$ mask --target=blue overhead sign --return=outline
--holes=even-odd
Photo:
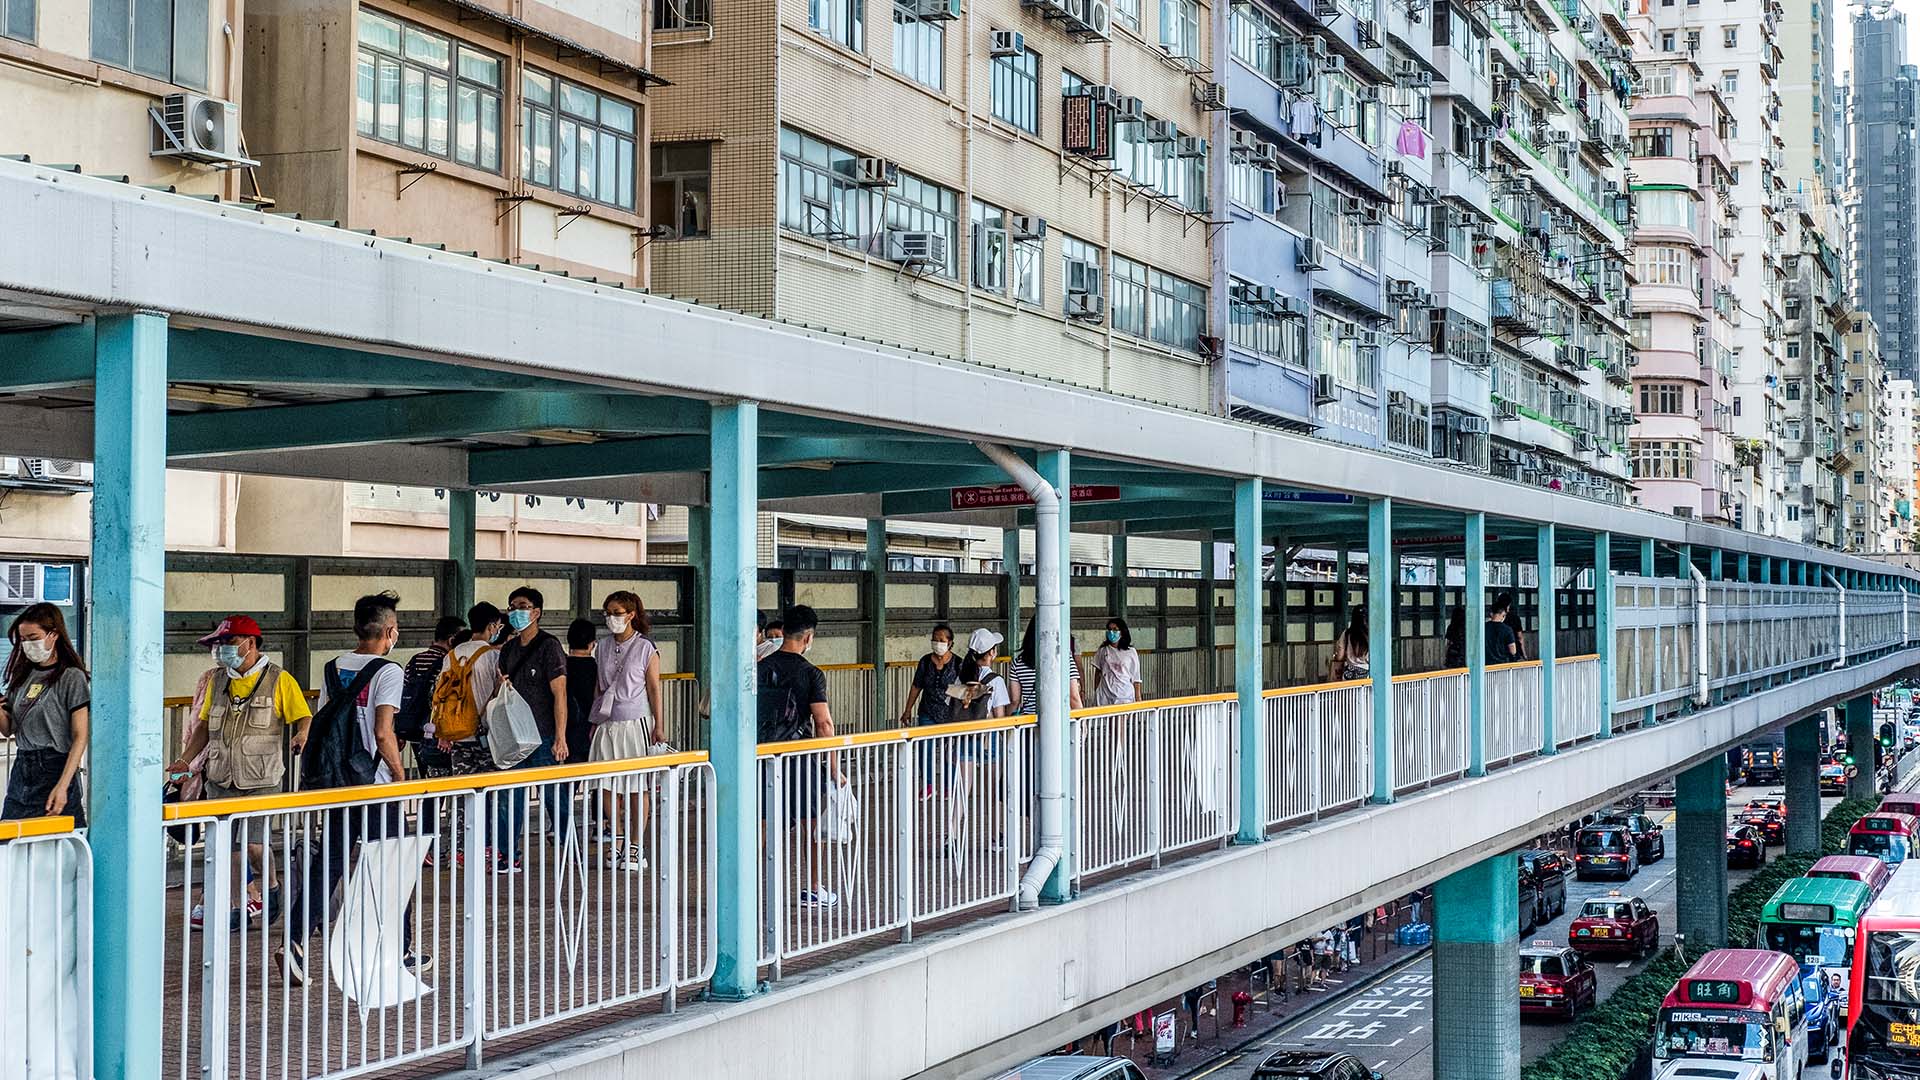
[[[1299,503],[1309,503],[1351,505],[1354,501],[1354,496],[1347,494],[1299,489],[1267,488],[1262,491],[1263,501]]]

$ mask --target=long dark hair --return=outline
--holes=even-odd
[[[1130,629],[1124,619],[1119,617],[1111,617],[1107,621],[1110,626],[1117,627],[1119,636],[1118,641],[1113,643],[1118,649],[1129,649],[1133,647]]]
[[[1348,645],[1349,654],[1366,654],[1369,650],[1369,633],[1367,612],[1364,607],[1357,606],[1352,609],[1345,633]]]
[[[55,638],[52,672],[47,682],[57,682],[67,669],[74,668],[86,673],[86,667],[73,645],[62,613],[57,606],[46,603],[37,603],[27,608],[17,617],[8,631],[8,638],[13,648],[5,669],[5,679],[9,692],[22,685],[36,668],[26,657],[22,649],[19,628],[24,623],[31,623],[52,634]]]

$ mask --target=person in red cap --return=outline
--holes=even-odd
[[[297,756],[307,740],[311,711],[299,681],[262,652],[263,634],[255,618],[235,614],[223,620],[200,644],[212,647],[216,666],[200,709],[200,723],[190,735],[178,759],[169,766],[170,775],[187,775],[204,748],[204,798],[215,799],[254,796],[282,791],[285,777],[286,746]],[[249,844],[247,849],[252,867],[245,906],[248,919],[258,917],[271,902],[273,867],[263,844]],[[196,904],[190,921],[195,929],[202,927],[202,908]],[[230,923],[235,929],[240,925],[237,913]],[[283,734],[289,726],[294,729],[289,740]]]

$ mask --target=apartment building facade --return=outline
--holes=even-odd
[[[1847,490],[1848,550],[1864,553],[1893,553],[1902,530],[1892,477],[1892,435],[1888,380],[1879,352],[1878,332],[1870,313],[1855,308],[1846,318],[1841,344],[1845,365],[1843,438],[1851,469]]]
[[[1894,507],[1890,552],[1910,553],[1920,549],[1916,546],[1913,514],[1916,495],[1916,467],[1920,460],[1916,458],[1915,385],[1912,380],[1893,378],[1890,372],[1886,387],[1888,422],[1886,443],[1888,450],[1883,469]]]
[[[1873,208],[1872,214],[1856,214],[1853,224],[1853,252],[1856,259],[1855,295],[1879,326],[1885,361],[1892,376],[1913,381],[1920,366],[1920,147],[1920,72],[1909,62],[1906,13],[1873,5],[1855,13],[1853,24],[1851,147],[1853,162],[1849,174],[1855,206]]]
[[[1635,198],[1640,210],[1635,221],[1636,276],[1632,296],[1638,363],[1633,370],[1635,421],[1629,437],[1638,505],[1682,516],[1730,524],[1735,512],[1734,474],[1743,468],[1733,437],[1733,338],[1742,314],[1733,294],[1729,254],[1738,219],[1726,139],[1733,125],[1725,99],[1692,58],[1654,55],[1640,59],[1643,87],[1631,110]]]

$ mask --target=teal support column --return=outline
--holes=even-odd
[[[1218,654],[1217,593],[1215,543],[1204,541],[1201,545],[1201,569],[1197,589],[1198,624],[1196,630],[1196,645],[1201,661],[1198,679],[1203,692],[1217,691]]]
[[[1465,599],[1465,654],[1469,675],[1468,774],[1481,777],[1486,771],[1486,659],[1485,636],[1487,616],[1485,569],[1486,541],[1485,516],[1484,512],[1473,512],[1466,516]]]
[[[1676,775],[1676,821],[1674,851],[1676,862],[1678,928],[1690,946],[1712,949],[1727,946],[1727,864],[1725,847],[1726,811],[1726,755],[1716,753],[1704,762]]]
[[[1650,538],[1640,540],[1640,576],[1647,577],[1657,577],[1656,571],[1655,552],[1655,542]]]
[[[1537,603],[1536,652],[1541,663],[1541,699],[1543,730],[1542,754],[1557,754],[1557,720],[1555,702],[1555,683],[1557,660],[1556,529],[1551,523],[1537,526]]]
[[[695,672],[704,696],[711,693],[713,686],[713,656],[712,627],[714,622],[710,530],[711,506],[696,506],[688,509],[688,529],[687,558],[694,575],[695,643]],[[758,588],[756,580],[754,596],[757,614]],[[779,612],[771,612],[768,617],[777,617]],[[713,716],[711,701],[709,712]]]
[[[449,489],[448,494],[448,557],[454,567],[451,594],[452,614],[464,619],[475,602],[475,586],[477,551],[477,493],[470,489]]]
[[[1710,580],[1724,580],[1724,552],[1719,549],[1710,549],[1709,556],[1708,576]]]
[[[1784,781],[1786,805],[1786,847],[1789,854],[1815,854],[1819,849],[1821,808],[1819,785],[1820,758],[1819,735],[1819,719],[1817,714],[1789,724],[1785,730],[1785,750]]]
[[[1432,1076],[1467,1080],[1518,1080],[1521,1062],[1518,937],[1518,865],[1511,852],[1491,856],[1437,881],[1433,891],[1433,1003]]]
[[[1602,531],[1594,536],[1595,645],[1599,658],[1599,737],[1604,739],[1612,736],[1612,717],[1616,695],[1614,656],[1616,645],[1613,626],[1615,597],[1614,593],[1610,532]]]
[[[1847,798],[1878,798],[1876,767],[1876,733],[1873,726],[1871,693],[1845,701],[1845,725],[1847,740],[1847,753],[1853,760],[1855,771],[1846,784]]]
[[[1759,583],[1764,584],[1773,584],[1773,558],[1762,556],[1759,561]]]
[[[1345,630],[1349,619],[1351,603],[1349,582],[1350,570],[1350,552],[1347,545],[1343,544],[1336,547],[1335,558],[1334,597],[1335,613],[1335,629],[1336,637]]]
[[[1750,583],[1754,580],[1752,576],[1752,564],[1748,553],[1739,553],[1736,558],[1736,574],[1739,581]]]
[[[874,667],[874,677],[871,689],[870,715],[880,727],[887,726],[893,717],[888,691],[886,664],[887,621],[886,616],[887,542],[886,523],[883,517],[866,521],[866,559],[869,589],[868,652]]]
[[[96,326],[91,577],[94,614],[90,624],[92,669],[88,807],[93,868],[93,1069],[100,1080],[144,1080],[161,1075],[162,958],[166,885],[161,827],[162,737],[159,700],[163,695],[165,484],[168,321],[162,314],[101,316]]]
[[[1391,580],[1392,554],[1392,504],[1389,498],[1377,498],[1368,505],[1368,630],[1372,690],[1373,743],[1372,748],[1373,802],[1386,803],[1394,802],[1394,763],[1396,758],[1392,703],[1392,646],[1395,627],[1394,601],[1397,590]]]
[[[1693,554],[1692,545],[1676,545],[1677,560],[1676,565],[1676,577],[1684,581],[1691,579],[1690,568],[1693,564],[1692,558]]]
[[[1235,679],[1238,705],[1240,824],[1238,840],[1244,844],[1265,840],[1267,818],[1267,741],[1262,694],[1263,628],[1264,622],[1262,576],[1262,481],[1258,478],[1238,479],[1235,489],[1234,570]]]
[[[1128,539],[1123,522],[1120,530],[1110,538],[1113,591],[1112,609],[1119,618],[1127,618],[1129,598],[1128,593],[1129,559]]]
[[[1068,674],[1059,680],[1058,717],[1069,726],[1062,739],[1069,755],[1064,771],[1065,803],[1065,840],[1061,857],[1040,895],[1041,903],[1060,903],[1071,899],[1075,874],[1077,787],[1073,762],[1074,744],[1068,706],[1068,686],[1073,660],[1067,641],[1071,634],[1072,617],[1071,540],[1071,459],[1067,450],[1049,450],[1038,453],[1035,466],[1041,477],[1054,486],[1060,497],[1059,548],[1054,559],[1062,603],[1061,647]],[[1041,564],[1036,554],[1036,570],[1040,572]]]
[[[711,714],[710,757],[716,780],[717,856],[716,904],[717,962],[709,993],[722,1000],[738,1000],[755,993],[760,939],[758,915],[760,828],[753,631],[757,604],[758,414],[755,402],[732,402],[711,406],[711,465],[709,503],[711,606]]]
[[[1006,612],[1006,636],[1008,651],[1017,651],[1023,641],[1023,628],[1021,612],[1021,582],[1020,573],[1021,551],[1021,534],[1019,529],[1010,527],[1002,530],[1002,555]]]

